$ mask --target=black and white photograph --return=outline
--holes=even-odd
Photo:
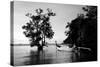
[[[11,31],[10,52],[10,64],[13,66],[21,66],[34,65],[53,64],[69,63],[86,62],[97,61],[97,46],[98,48],[97,39],[97,23],[98,25],[97,18],[97,6],[93,5],[86,5],[66,4],[52,3],[34,2],[16,1],[11,1],[10,5],[11,13],[11,24],[10,22],[11,27]]]

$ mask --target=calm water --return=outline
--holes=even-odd
[[[91,55],[90,54],[85,52],[84,54],[84,52],[78,53],[67,51],[60,51],[56,50],[56,46],[54,45],[50,45],[47,47],[43,49],[45,50],[41,51],[36,51],[36,49],[35,51],[36,47],[32,48],[34,47],[26,46],[12,46],[13,50],[11,57],[12,56],[11,58],[13,58],[13,61],[11,61],[15,63],[12,63],[16,66],[23,65],[29,65],[44,64],[48,64],[63,63],[74,62],[85,61],[89,61],[89,59]]]

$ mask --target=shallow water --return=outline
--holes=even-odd
[[[34,49],[37,49],[29,46],[12,46],[13,50],[11,57],[12,55],[11,59],[13,59],[13,61],[10,62],[13,63],[14,66],[31,65],[42,64],[50,64],[61,63],[74,62],[85,61],[89,61],[90,56],[89,53],[84,53],[80,52],[82,53],[78,53],[67,51],[59,51],[57,50],[55,45],[49,45],[48,47],[44,47],[46,48],[42,51],[38,51]]]

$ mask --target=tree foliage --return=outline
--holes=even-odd
[[[65,39],[64,42],[64,43],[68,43],[75,44],[77,46],[88,47],[94,49],[96,49],[97,43],[97,7],[95,6],[85,6],[87,7],[83,7],[83,9],[86,13],[86,15],[82,14],[80,14],[76,17],[78,18],[73,19],[70,23],[68,21],[68,25],[67,23],[66,28],[69,28],[71,30],[64,33],[69,37]]]
[[[26,34],[24,35],[29,38],[31,42],[31,46],[37,45],[38,46],[42,45],[42,47],[44,43],[45,45],[45,38],[49,38],[49,39],[53,38],[54,33],[52,29],[52,26],[50,24],[50,18],[51,16],[55,16],[55,13],[51,12],[53,11],[48,8],[47,10],[47,14],[46,12],[45,14],[41,8],[34,10],[36,11],[36,15],[34,14],[33,16],[32,13],[28,13],[25,15],[31,19],[30,21],[25,24],[27,25],[23,25],[22,28],[22,29],[26,30],[22,33]],[[40,44],[41,41],[42,44]]]

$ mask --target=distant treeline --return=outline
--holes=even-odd
[[[11,44],[11,46],[29,46],[29,44]]]
[[[11,46],[30,46],[32,44],[11,44]],[[45,44],[48,45],[57,45],[55,43],[47,43],[49,44]],[[58,45],[62,45],[60,43]]]

